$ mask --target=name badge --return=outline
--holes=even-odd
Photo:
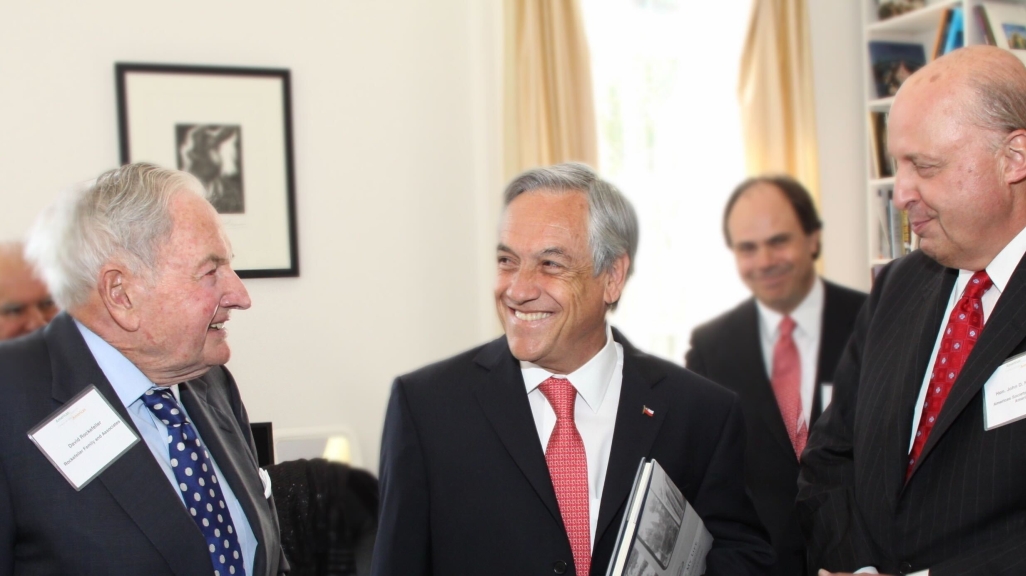
[[[833,384],[825,382],[821,383],[820,394],[820,413],[825,412],[832,400]]]
[[[1021,354],[1006,361],[998,368],[984,386],[984,424],[985,430],[990,430],[1021,419],[1026,417],[1026,354]]]
[[[125,423],[94,385],[90,386],[76,396],[64,407],[45,419],[28,433],[29,438],[76,490],[80,490],[135,444],[140,439],[129,425]]]

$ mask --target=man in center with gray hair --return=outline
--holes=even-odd
[[[460,575],[605,574],[638,464],[643,457],[655,458],[694,506],[714,538],[706,575],[765,574],[774,554],[743,485],[744,427],[738,399],[730,392],[676,365],[640,352],[606,322],[606,313],[618,303],[631,269],[638,242],[638,223],[632,207],[617,189],[581,164],[564,164],[524,172],[507,186],[497,249],[496,308],[506,336],[395,380],[383,433],[381,461],[381,513],[372,571],[375,576]]]

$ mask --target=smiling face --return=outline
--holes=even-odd
[[[898,209],[907,211],[912,231],[919,236],[922,251],[945,266],[971,270],[983,269],[1021,228],[1022,204],[1005,181],[1003,156],[1007,151],[1002,135],[976,126],[967,120],[966,107],[970,102],[968,88],[941,82],[920,82],[900,91],[892,107],[889,119],[888,148],[897,163],[893,202]]]
[[[605,317],[607,306],[619,299],[626,277],[628,256],[620,256],[609,271],[594,275],[588,237],[588,200],[583,192],[560,193],[542,190],[520,194],[507,207],[502,218],[498,251],[498,270],[495,294],[498,315],[505,331],[511,352],[518,360],[532,362],[555,374],[569,374],[591,359],[605,344]]]
[[[794,208],[776,185],[759,181],[743,192],[732,208],[727,220],[727,228],[740,277],[756,298],[767,307],[783,314],[792,312],[811,290],[815,277],[814,261],[819,249],[820,235],[818,230],[807,235],[802,228]]]
[[[170,206],[173,222],[172,235],[160,251],[156,268],[150,277],[135,276],[132,301],[139,327],[135,334],[133,362],[157,384],[178,383],[201,375],[212,367],[226,363],[230,356],[225,325],[231,309],[248,309],[251,303],[246,289],[230,265],[231,251],[213,207],[204,199],[192,193],[175,194]]]

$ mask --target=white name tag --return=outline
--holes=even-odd
[[[129,425],[124,422],[94,385],[90,385],[64,407],[47,418],[29,432],[28,436],[76,490],[80,490],[137,442],[139,438]]]
[[[998,368],[984,386],[984,424],[985,430],[990,430],[1021,419],[1026,417],[1026,354],[1022,354],[1008,360]]]
[[[833,383],[821,383],[820,396],[821,405],[820,410],[822,414],[829,406],[832,400],[833,387]]]

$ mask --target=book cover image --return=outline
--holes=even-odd
[[[875,41],[869,43],[870,59],[878,98],[883,98],[895,95],[903,82],[926,63],[926,54],[922,44]]]
[[[701,519],[674,483],[656,461],[642,459],[628,502],[628,509],[623,518],[614,553],[606,572],[607,576],[697,576],[705,572],[705,557],[714,541]]]
[[[1009,49],[1026,49],[1026,25],[1015,23],[1003,23],[1002,26],[1006,36]]]

